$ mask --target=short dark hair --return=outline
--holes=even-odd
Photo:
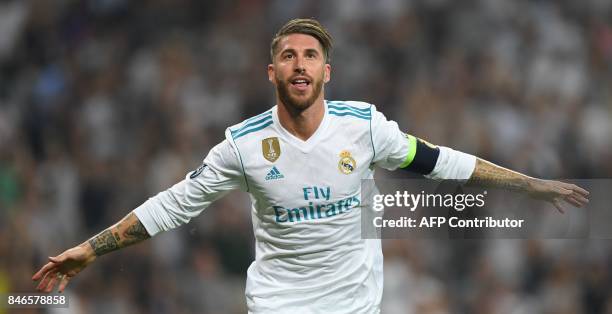
[[[285,36],[291,34],[304,34],[312,36],[318,40],[321,45],[324,55],[326,63],[330,63],[331,59],[332,41],[332,37],[322,25],[316,19],[293,19],[286,23],[274,36],[271,43],[270,52],[272,61],[274,60],[274,56],[277,51],[278,42]]]

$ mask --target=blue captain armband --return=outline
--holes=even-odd
[[[408,153],[403,163],[398,167],[400,168],[409,171],[425,175],[430,174],[434,169],[440,153],[440,149],[434,145],[425,141],[408,134],[406,135],[409,145]]]

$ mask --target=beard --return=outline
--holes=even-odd
[[[290,108],[299,112],[303,111],[310,107],[319,96],[321,93],[323,85],[323,79],[315,80],[311,80],[311,84],[313,85],[312,94],[311,96],[305,99],[300,99],[290,94],[289,88],[290,82],[282,80],[278,77],[276,77],[277,84],[276,85],[277,93],[282,103]]]

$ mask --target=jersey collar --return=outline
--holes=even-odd
[[[272,116],[274,124],[280,136],[290,144],[294,146],[303,152],[308,152],[314,148],[323,136],[324,132],[327,128],[328,124],[328,105],[326,100],[324,100],[324,114],[323,118],[321,122],[313,134],[305,141],[300,139],[292,134],[283,127],[280,122],[278,116],[278,105],[275,105],[272,109]]]

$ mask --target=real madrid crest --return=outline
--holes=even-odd
[[[262,149],[263,157],[267,160],[271,162],[273,162],[277,160],[280,156],[281,152],[280,145],[279,141],[277,137],[271,137],[262,140]]]
[[[340,160],[338,164],[339,171],[347,175],[353,172],[356,168],[356,163],[355,159],[351,156],[350,152],[343,150],[340,154]]]

